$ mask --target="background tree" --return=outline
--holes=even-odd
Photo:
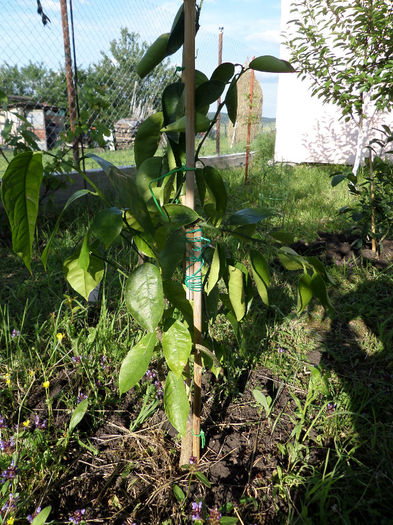
[[[354,167],[356,173],[361,160],[364,147],[365,135],[370,118],[376,110],[389,110],[393,104],[393,34],[391,29],[393,17],[393,0],[357,0],[350,2],[339,0],[293,0],[291,12],[295,17],[289,22],[289,29],[286,42],[290,52],[290,59],[297,69],[302,79],[311,79],[313,83],[312,93],[325,101],[335,103],[341,110],[342,116],[347,120],[353,119],[358,128],[358,141]]]

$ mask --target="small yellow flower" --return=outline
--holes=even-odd
[[[45,381],[46,382],[43,382],[42,386],[44,387],[42,388],[48,389],[50,385],[50,382],[49,381]]]
[[[32,377],[35,375],[35,371],[33,370],[29,370],[29,376]]]
[[[10,519],[9,517],[6,523],[8,524],[6,525],[13,525],[15,520],[15,518],[14,517],[10,517]]]
[[[22,425],[25,427],[28,427],[30,423],[30,420],[28,419],[24,421],[23,421]]]
[[[11,384],[11,381],[8,377],[6,380],[6,384],[9,385]]]
[[[65,334],[64,334],[60,332],[56,334],[56,337],[59,343],[61,343],[63,338],[65,337]]]

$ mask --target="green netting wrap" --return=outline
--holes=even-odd
[[[210,243],[210,239],[204,238],[202,235],[202,228],[197,228],[186,231],[186,242],[192,246],[187,251],[187,262],[185,282],[187,288],[193,291],[200,292],[203,290],[202,275],[202,269],[204,264],[203,251],[207,243]],[[194,273],[190,275],[187,275],[188,269],[194,266]]]

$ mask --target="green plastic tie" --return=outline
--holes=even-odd
[[[176,168],[158,177],[151,180],[148,186],[154,202],[157,208],[163,217],[168,221],[169,221],[169,217],[165,214],[155,196],[151,186],[152,184],[161,180],[175,173],[186,171],[195,171],[195,168],[188,168],[185,166],[181,166],[180,168]]]
[[[205,448],[206,439],[205,438],[205,434],[203,430],[201,428],[199,434],[195,434],[192,430],[192,435],[195,437],[200,437],[201,441],[201,448]]]
[[[186,275],[185,279],[185,285],[189,290],[197,292],[202,292],[203,288],[202,275],[202,269],[204,265],[203,252],[206,245],[203,245],[203,242],[210,243],[210,239],[203,237],[202,235],[194,236],[195,233],[202,233],[202,228],[191,229],[186,231],[186,242],[194,245],[198,243],[198,246],[191,246],[191,253],[186,257],[189,263],[186,268],[186,274],[188,269],[192,267],[196,264],[199,264],[199,266],[192,275]]]

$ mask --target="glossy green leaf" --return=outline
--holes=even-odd
[[[174,122],[171,123],[164,127],[161,131],[170,132],[179,132],[184,133],[186,130],[186,117],[184,116],[178,119]],[[209,127],[211,122],[209,118],[204,115],[200,113],[195,113],[195,132],[202,132],[207,131]]]
[[[39,514],[33,519],[32,524],[33,525],[43,525],[45,524],[47,519],[49,516],[52,509],[51,506],[47,506],[39,512]]]
[[[88,399],[85,399],[79,403],[74,410],[71,417],[68,428],[69,432],[72,432],[75,428],[78,425],[85,415],[87,411],[88,407]]]
[[[312,287],[311,282],[311,277],[305,273],[299,278],[298,289],[298,310],[300,314],[303,311],[310,301],[313,295]]]
[[[258,252],[254,250],[250,250],[250,261],[253,275],[258,292],[263,302],[267,305],[269,304],[268,293],[267,289],[269,285],[270,281],[270,274],[269,267],[266,260],[263,255]]]
[[[210,218],[215,226],[219,226],[226,211],[227,205],[227,194],[225,185],[219,171],[213,167],[205,166],[203,169],[203,176],[207,191],[207,195],[204,202],[204,208]]]
[[[87,271],[79,266],[79,250],[64,261],[63,266],[66,279],[74,290],[87,300],[91,292],[102,280],[104,272],[104,262],[93,255],[90,255],[89,264]]]
[[[162,270],[163,278],[168,279],[170,278],[183,260],[186,246],[184,231],[175,230],[169,234],[164,247],[160,252],[158,256]]]
[[[156,254],[153,248],[154,243],[154,239],[144,233],[138,233],[133,234],[133,239],[138,250],[141,254],[152,258],[156,258]]]
[[[160,321],[164,311],[164,305],[162,279],[158,268],[154,265],[150,263],[144,263],[131,273],[126,283],[125,296],[126,304],[129,311],[136,321],[145,329],[151,332],[155,329]]]
[[[264,55],[266,56],[261,56],[254,59],[250,62],[249,67],[252,69],[263,72],[280,73],[291,73],[295,72],[294,68],[292,67],[290,63],[284,60],[268,55]]]
[[[192,349],[192,341],[190,333],[187,327],[180,321],[176,320],[167,331],[163,332],[162,337],[162,347],[164,356],[168,366],[176,375],[181,376],[185,366],[186,366]]]
[[[229,297],[231,304],[236,316],[237,321],[240,321],[244,316],[246,312],[246,308],[244,290],[243,272],[237,268],[236,268],[228,264],[229,278],[228,289]]]
[[[282,265],[288,270],[298,270],[304,268],[304,262],[301,256],[297,254],[294,250],[288,247],[281,247],[278,253],[278,257]]]
[[[336,186],[343,181],[347,179],[347,175],[345,174],[338,174],[334,176],[333,176],[331,180],[331,186],[334,187]]]
[[[162,96],[162,103],[164,119],[164,125],[166,126],[174,122],[179,118],[184,115],[185,110],[184,105],[184,84],[180,81],[169,85],[164,90]],[[177,143],[179,142],[179,132],[168,132],[166,136]],[[171,168],[175,167],[176,163]]]
[[[146,51],[144,55],[136,67],[136,73],[142,78],[149,74],[167,55],[167,48],[169,40],[170,34],[168,33],[164,33],[157,38]]]
[[[116,207],[111,207],[98,212],[94,219],[90,228],[90,233],[100,240],[104,245],[106,250],[120,234],[123,227],[123,211]]]
[[[142,162],[148,158],[153,157],[158,147],[161,137],[161,129],[164,123],[163,112],[157,112],[147,118],[140,126],[135,136],[134,150],[135,162],[138,168],[142,163]]]
[[[42,154],[37,152],[28,151],[16,155],[9,163],[2,179],[1,186],[1,198],[10,224],[12,236],[12,247],[14,252],[21,257],[29,271],[31,272],[31,266],[32,248],[39,205],[39,198],[40,188],[43,176]]]
[[[137,384],[147,371],[153,352],[156,342],[156,336],[155,332],[146,334],[127,354],[122,363],[120,368],[119,379],[119,391],[120,395],[126,392]]]
[[[186,435],[187,425],[187,420],[190,408],[184,381],[181,376],[179,377],[171,371],[169,371],[165,384],[164,395],[164,404],[165,412],[170,422],[177,431],[182,435]]]
[[[170,222],[179,226],[185,226],[191,224],[201,217],[192,209],[186,206],[179,204],[168,204],[162,207],[168,217]]]
[[[195,107],[197,111],[205,106],[209,107],[213,103],[221,96],[225,88],[225,83],[218,80],[209,80],[203,83],[196,89],[195,96]]]
[[[256,224],[261,221],[268,218],[273,216],[277,214],[272,210],[267,208],[246,208],[238,211],[229,217],[228,222],[229,225],[237,225]]]
[[[235,67],[233,63],[225,62],[221,64],[214,70],[214,71],[211,77],[211,80],[219,81],[224,83],[225,84],[226,84],[230,81],[233,76],[235,72]]]
[[[235,125],[237,116],[238,97],[237,96],[237,84],[236,79],[233,79],[228,89],[225,99],[225,104],[227,108],[228,115],[233,125]]]
[[[140,197],[134,178],[124,174],[116,166],[102,158],[89,153],[88,157],[94,159],[101,167],[117,192],[120,192],[120,195],[125,194],[122,198],[127,202],[126,206],[129,210],[129,212],[143,229],[153,235],[154,231],[150,216],[147,210],[145,202]],[[140,126],[142,127],[144,123]]]
[[[57,232],[59,227],[60,221],[65,211],[71,203],[80,198],[89,194],[94,195],[98,194],[86,189],[82,189],[84,190],[79,190],[72,195],[67,201],[57,219],[49,239],[41,256],[41,260],[46,271],[48,256],[55,236]]]
[[[218,281],[220,277],[220,251],[219,245],[217,245],[214,252],[207,281],[205,289],[208,296],[214,288]]]
[[[90,263],[90,250],[88,242],[88,235],[85,235],[80,250],[78,260],[78,265],[82,270],[87,271]]]
[[[173,488],[173,492],[175,497],[178,502],[182,503],[186,498],[186,497],[182,489],[176,484],[174,484]]]
[[[165,296],[171,304],[179,310],[183,315],[185,319],[189,326],[192,326],[193,320],[193,310],[190,301],[187,299],[186,292],[183,285],[177,281],[171,280],[164,280],[163,284]]]
[[[144,160],[139,167],[137,171],[136,178],[136,184],[139,193],[146,203],[152,200],[152,194],[150,190],[149,185],[150,183],[152,189],[157,186],[157,181],[154,182],[154,179],[160,177],[161,173],[162,161],[162,157],[157,156],[155,157],[150,157]]]
[[[332,310],[333,306],[327,293],[326,285],[323,278],[320,274],[316,273],[312,276],[311,283],[311,288],[314,296],[318,298],[321,303],[324,307],[324,308]]]

